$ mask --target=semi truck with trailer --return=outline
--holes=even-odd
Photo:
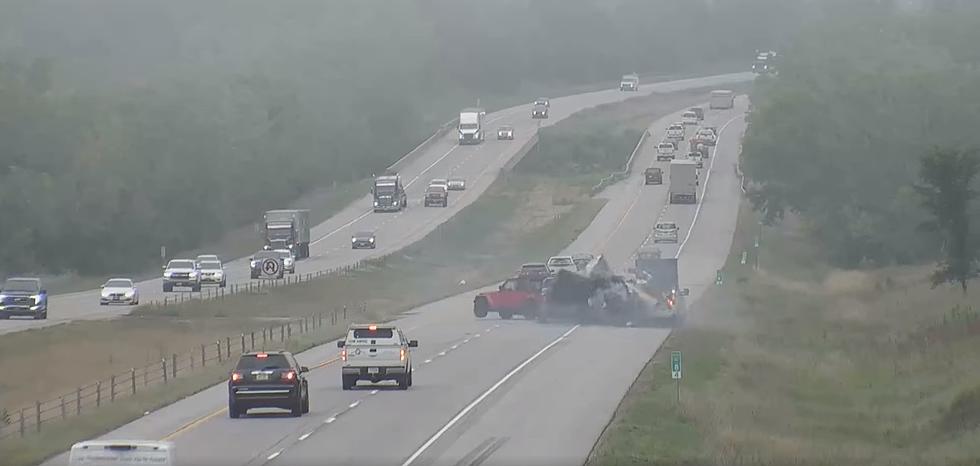
[[[485,136],[484,119],[485,111],[481,108],[465,108],[460,113],[458,127],[458,141],[460,145],[479,144],[483,142]]]
[[[309,209],[284,209],[282,210],[271,210],[266,212],[263,219],[262,228],[265,246],[269,249],[289,249],[293,251],[297,259],[308,258],[310,253],[309,249],[310,243],[310,230]]]

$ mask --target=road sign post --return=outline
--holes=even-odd
[[[723,280],[722,271],[717,269],[716,274],[715,284],[719,286],[723,284]]]
[[[675,381],[676,387],[676,401],[679,405],[679,387],[680,381],[682,377],[682,355],[680,351],[671,351],[671,373],[672,377]]]

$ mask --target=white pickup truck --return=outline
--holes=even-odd
[[[358,380],[365,380],[375,383],[387,380],[396,380],[399,389],[405,390],[412,385],[412,369],[411,348],[416,348],[419,343],[415,340],[408,340],[400,329],[393,325],[377,324],[355,324],[350,326],[346,339],[337,342],[338,347],[342,349],[341,356],[343,362],[342,371],[342,389],[347,390],[354,388]]]
[[[673,160],[675,156],[674,154],[676,150],[676,143],[669,141],[663,141],[658,144],[657,149],[657,161],[668,161]]]

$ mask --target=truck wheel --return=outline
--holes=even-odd
[[[219,286],[221,288],[226,288],[227,283],[225,279],[224,281],[221,282]]]
[[[342,375],[342,390],[350,390],[355,386],[357,381],[357,377],[352,375]]]
[[[474,315],[478,318],[485,318],[488,313],[488,304],[485,298],[478,298],[474,303]]]
[[[498,313],[501,319],[505,320],[509,320],[513,318],[513,313],[509,311],[499,311]]]
[[[537,315],[539,308],[538,304],[533,301],[527,301],[523,307],[522,311],[522,315],[527,319],[533,319]]]
[[[403,374],[403,375],[399,377],[397,381],[399,391],[400,390],[407,390],[409,386],[408,379],[409,381],[409,374]]]
[[[303,400],[300,396],[293,404],[293,405],[290,409],[290,415],[293,417],[298,417],[302,416],[303,412]]]
[[[239,408],[236,403],[230,400],[228,407],[228,411],[229,417],[233,419],[237,419],[241,417],[243,413]]]
[[[202,288],[202,286],[199,282],[198,284],[191,287],[193,293],[194,292],[201,292]]]
[[[410,366],[409,371],[407,378],[407,384],[410,388],[413,384],[413,370]]]
[[[172,292],[173,290],[173,285],[164,283],[163,286],[163,292]]]

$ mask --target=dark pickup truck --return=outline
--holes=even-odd
[[[657,167],[651,167],[646,169],[644,173],[645,177],[645,185],[663,185],[663,172],[661,168]]]
[[[47,291],[42,286],[40,279],[36,278],[8,278],[0,288],[0,319],[8,319],[12,316],[28,316],[38,320],[47,319],[48,301]]]
[[[427,207],[433,206],[448,207],[448,191],[445,186],[438,185],[440,186],[429,186],[426,191],[424,197],[424,206]]]

